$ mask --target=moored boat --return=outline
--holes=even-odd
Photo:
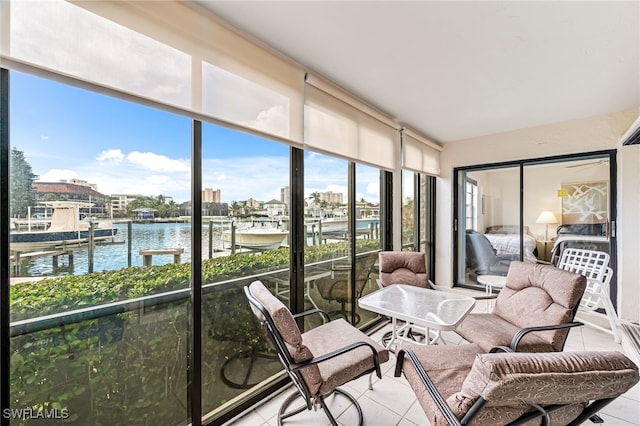
[[[94,241],[114,237],[118,230],[109,222],[94,222],[92,228],[90,221],[80,220],[80,207],[91,207],[91,203],[58,201],[43,203],[45,206],[54,209],[51,218],[51,223],[46,230],[32,231],[21,231],[17,230],[10,233],[10,250],[15,251],[38,250],[60,246],[67,244],[75,244],[86,243],[93,232]]]
[[[231,230],[222,231],[222,241],[230,244],[232,241],[232,232],[235,232],[235,245],[256,250],[269,250],[278,248],[283,244],[288,235],[287,231],[275,228],[267,227],[251,227],[247,228],[242,228]]]

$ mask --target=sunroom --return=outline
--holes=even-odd
[[[639,147],[633,137],[640,112],[640,10],[637,2],[347,2],[5,1],[0,4],[1,222],[1,408],[50,411],[67,424],[219,424],[232,419],[287,385],[287,379],[247,304],[242,287],[260,279],[295,312],[317,307],[342,316],[362,330],[373,332],[384,323],[382,317],[358,307],[357,297],[376,291],[377,255],[385,249],[425,252],[428,271],[438,287],[466,294],[485,293],[465,240],[471,232],[515,238],[511,254],[534,263],[553,262],[554,251],[572,225],[591,225],[586,241],[609,253],[615,274],[610,295],[621,323],[622,348],[633,353],[633,331],[640,319]],[[98,239],[22,246],[11,235],[19,233],[40,233],[70,194],[32,192],[33,184],[63,181],[77,188],[79,215],[94,233],[104,224],[111,232]],[[579,219],[568,208],[577,186],[600,192],[596,212]],[[320,290],[339,281],[347,283],[356,295],[345,303]],[[18,416],[2,416],[2,424],[22,424]]]

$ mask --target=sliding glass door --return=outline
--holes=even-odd
[[[454,231],[457,257],[455,264],[456,284],[482,288],[483,275],[506,276],[511,261],[518,260],[531,263],[556,263],[566,247],[576,247],[608,252],[611,257],[610,266],[615,269],[615,151],[601,152],[462,168],[455,171],[457,227]],[[611,283],[612,296],[615,296],[615,284]]]

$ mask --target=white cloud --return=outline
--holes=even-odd
[[[125,156],[123,152],[119,149],[109,149],[111,150],[106,150],[100,153],[96,158],[99,161],[108,161],[121,162],[124,160]]]
[[[148,177],[146,181],[149,183],[154,184],[163,184],[169,181],[169,177],[162,175],[153,175]]]
[[[170,172],[168,173],[177,172],[186,172],[190,171],[189,161],[178,159],[173,159],[166,156],[149,152],[145,152],[133,151],[127,155],[127,160],[132,163],[145,169],[153,171]]]
[[[42,182],[58,182],[62,180],[67,180],[80,177],[75,171],[66,169],[51,169],[41,175],[39,181]]]
[[[366,186],[366,194],[372,195],[376,195],[376,199],[379,198],[380,186],[380,182],[375,181],[377,182],[369,182]]]
[[[49,170],[41,175],[41,181],[57,181],[64,179],[78,178],[96,184],[98,191],[104,194],[126,193],[152,196],[165,195],[173,197],[177,203],[190,200],[191,190],[191,173],[189,161],[147,151],[126,152],[120,149],[108,149],[95,156],[95,160],[63,168]],[[221,198],[223,202],[241,201],[251,198],[264,201],[272,199],[280,199],[280,188],[289,185],[289,160],[285,150],[280,155],[268,156],[260,155],[229,158],[212,158],[205,154],[202,165],[202,176],[203,186],[221,190]],[[323,155],[310,155],[305,166],[305,197],[313,191],[342,193],[346,202],[347,194],[347,161]],[[358,199],[364,198],[368,201],[377,201],[378,184],[377,178],[378,172],[367,174],[358,171]]]

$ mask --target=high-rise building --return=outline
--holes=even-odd
[[[343,194],[341,193],[334,193],[331,191],[327,191],[325,192],[320,192],[319,195],[319,200],[322,201],[329,203],[338,204],[344,204],[343,201]]]
[[[284,202],[287,206],[288,208],[289,206],[290,192],[290,190],[289,186],[285,186],[280,189],[280,201]]]
[[[205,188],[202,192],[202,202],[213,203],[220,203],[221,201],[221,193],[220,189],[213,190],[212,188]]]

